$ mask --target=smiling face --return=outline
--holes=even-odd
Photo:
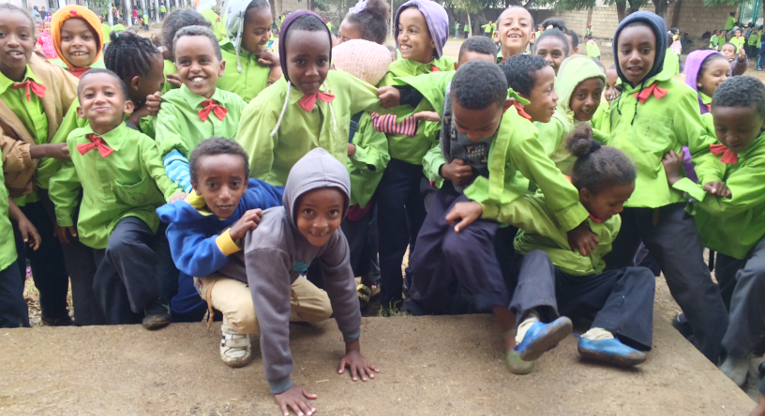
[[[699,76],[697,85],[699,90],[711,98],[719,85],[730,77],[730,65],[725,58],[721,58],[717,54],[718,58],[713,58],[708,64],[705,70]]]
[[[552,36],[548,36],[536,42],[534,49],[535,55],[539,56],[549,63],[552,67],[556,75],[562,62],[566,57],[566,46],[559,37]]]
[[[607,221],[615,215],[620,214],[623,210],[623,206],[633,193],[635,186],[634,182],[627,185],[612,185],[606,187],[595,194],[586,189],[580,189],[580,200],[582,204],[592,216],[602,221]]]
[[[727,44],[722,47],[721,52],[727,59],[729,62],[734,60],[736,56],[736,47],[730,44]]]
[[[618,92],[616,85],[618,78],[618,74],[615,68],[613,69],[608,69],[606,73],[606,86],[604,91],[606,100],[610,104],[613,99],[615,99],[616,95]]]
[[[461,134],[466,136],[471,142],[478,142],[483,139],[492,136],[498,129],[503,113],[506,108],[493,103],[484,109],[476,110],[468,109],[463,107],[453,98],[451,99],[452,111],[452,121],[457,131]]]
[[[656,54],[656,37],[652,30],[647,26],[643,25],[625,27],[621,32],[618,39],[618,59],[622,72],[627,80],[634,86],[641,82],[653,67]]]
[[[573,112],[575,120],[581,122],[587,122],[591,120],[601,101],[601,98],[604,87],[604,83],[602,79],[598,78],[590,78],[579,83],[574,90],[569,103],[569,106]]]
[[[83,18],[70,18],[63,23],[61,27],[61,43],[60,45],[64,58],[76,68],[87,68],[94,62],[98,53],[99,45],[95,33]]]
[[[209,38],[205,36],[182,36],[175,42],[175,62],[181,82],[195,94],[210,99],[215,92],[217,79],[224,74],[225,62],[217,58],[215,50]]]
[[[397,40],[402,58],[422,63],[426,63],[431,62],[434,58],[435,45],[429,33],[425,18],[421,12],[415,7],[409,7],[401,12],[399,17],[398,36]]]
[[[240,156],[231,154],[218,154],[216,155],[207,155],[199,157],[196,162],[196,181],[192,181],[192,186],[195,191],[204,198],[207,209],[219,218],[224,219],[231,217],[237,209],[241,198],[247,188],[244,159]]]
[[[349,40],[358,39],[362,39],[362,32],[357,25],[348,21],[348,19],[344,19],[339,28],[338,45]]]
[[[33,23],[26,15],[19,11],[10,10],[12,11],[5,10],[0,16],[0,57],[0,72],[8,78],[14,81],[21,82],[25,76],[26,66],[33,52],[35,43],[34,34]]]
[[[546,66],[535,73],[535,84],[528,97],[524,97],[530,101],[530,104],[523,107],[524,111],[530,115],[532,121],[537,121],[543,123],[549,122],[555,111],[557,104],[558,96],[554,89],[555,74],[551,66]]]
[[[242,33],[242,48],[246,51],[258,55],[267,48],[271,35],[271,30],[272,18],[269,7],[255,7],[247,10],[245,15],[243,32]]]
[[[754,140],[759,137],[765,126],[765,118],[759,115],[755,106],[745,107],[729,107],[713,106],[711,112],[713,116],[715,133],[719,142],[725,146],[732,152],[737,154],[747,151]]]
[[[340,226],[343,217],[344,201],[343,195],[338,189],[332,188],[319,188],[308,192],[300,196],[296,205],[296,224],[298,229],[301,233],[309,242],[312,246],[320,247],[326,244],[331,236]]]
[[[123,121],[123,115],[132,113],[133,103],[127,100],[117,78],[113,75],[106,73],[93,73],[80,79],[78,96],[80,103],[77,112],[80,118],[87,118],[94,132],[99,135],[103,135],[120,125]]]
[[[152,55],[151,62],[151,67],[149,73],[144,76],[135,76],[129,83],[128,87],[130,96],[129,98],[135,102],[141,102],[145,100],[147,96],[160,90],[164,83],[164,61],[161,54],[157,53]]]
[[[532,32],[532,18],[529,12],[523,7],[511,7],[503,12],[498,20],[498,24],[497,29],[499,36],[500,45],[503,56],[505,58],[523,53],[531,40]]]
[[[288,40],[286,46],[286,60],[289,79],[304,95],[311,95],[317,93],[326,78],[329,68],[330,40],[325,32],[300,30],[293,30],[288,33]]]

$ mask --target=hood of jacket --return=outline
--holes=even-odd
[[[614,35],[613,52],[615,59],[616,69],[620,79],[626,84],[630,84],[623,73],[618,58],[619,43],[618,40],[621,33],[624,28],[629,25],[636,22],[642,22],[649,26],[655,34],[656,40],[656,56],[652,67],[643,80],[647,80],[659,74],[663,69],[666,52],[667,38],[667,30],[665,20],[654,13],[645,11],[639,11],[628,16],[620,23]]]
[[[702,100],[701,93],[698,88],[698,84],[701,67],[705,60],[712,55],[716,54],[724,56],[718,52],[710,50],[699,50],[691,53],[687,56],[687,58],[684,69],[685,75],[685,82],[697,92],[701,113],[704,114],[708,111]]]
[[[555,116],[564,120],[570,123],[575,123],[574,114],[570,107],[570,101],[574,91],[579,84],[584,81],[591,78],[598,78],[602,80],[605,87],[606,77],[602,70],[595,62],[588,58],[576,58],[567,63],[559,72],[556,84],[556,88],[559,98],[555,114]]]

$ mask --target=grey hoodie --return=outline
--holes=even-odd
[[[317,259],[338,326],[346,343],[360,337],[361,316],[350,259],[350,253],[347,240],[339,227],[323,247],[312,246],[297,228],[295,219],[298,199],[301,195],[319,188],[331,187],[340,190],[345,196],[344,216],[347,212],[350,195],[350,178],[345,166],[323,149],[315,148],[294,164],[289,174],[283,198],[284,205],[266,210],[257,228],[244,237],[244,254],[247,277],[260,327],[260,343],[266,377],[274,394],[282,393],[292,386],[290,375],[293,369],[293,365],[289,342],[289,328],[291,285],[301,273],[306,271],[311,262]]]

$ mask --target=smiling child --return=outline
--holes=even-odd
[[[551,65],[556,75],[558,74],[561,63],[569,56],[570,48],[566,35],[560,30],[554,28],[543,32],[541,36],[534,42],[532,49],[532,54],[542,57],[546,61]]]
[[[533,26],[533,19],[530,13],[524,7],[514,6],[503,11],[498,18],[497,30],[500,48],[500,53],[497,58],[499,63],[513,56],[520,54],[525,53],[530,42],[534,41],[536,33],[532,32]]]
[[[52,34],[53,43],[59,58],[56,62],[78,78],[86,71],[91,68],[104,68],[104,64],[100,58],[105,41],[103,35],[99,18],[90,10],[84,6],[70,5],[58,9],[52,18]]]

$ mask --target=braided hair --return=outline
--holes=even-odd
[[[112,32],[110,35],[110,41],[106,46],[104,53],[104,63],[107,69],[111,70],[121,79],[129,83],[135,76],[146,76],[151,72],[153,59],[157,56],[161,56],[160,52],[157,48],[150,40],[139,35],[129,32]]]
[[[623,152],[613,147],[603,146],[592,138],[592,129],[588,123],[581,123],[575,127],[575,131],[567,138],[567,148],[573,156],[577,157],[571,176],[572,183],[578,190],[587,189],[594,194],[612,186],[628,185],[635,182],[636,170],[632,163]]]

